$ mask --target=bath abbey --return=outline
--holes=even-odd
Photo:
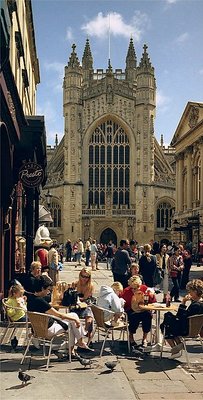
[[[149,56],[147,45],[143,45],[142,59],[138,60],[132,38],[126,51],[125,69],[113,69],[110,59],[106,70],[100,69],[94,70],[90,43],[87,38],[81,62],[78,58],[76,48],[74,44],[64,74],[63,93],[64,136],[48,155],[48,178],[43,195],[48,198],[53,221],[50,225],[51,235],[59,242],[64,242],[69,238],[76,240],[81,237],[84,241],[90,236],[99,242],[107,243],[111,238],[117,245],[122,238],[136,239],[141,244],[153,240],[171,239],[171,220],[175,206],[175,164],[173,148],[164,148],[163,141],[159,144],[155,136],[154,125],[156,114],[156,84],[155,71]]]

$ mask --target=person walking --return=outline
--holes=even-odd
[[[143,278],[144,283],[149,287],[153,287],[154,285],[154,276],[155,270],[157,266],[157,261],[156,256],[151,254],[151,245],[149,244],[145,244],[144,247],[144,254],[140,257],[139,261],[140,271],[139,271]]]
[[[160,247],[160,250],[158,254],[156,254],[157,261],[157,265],[161,270],[162,275],[163,279],[162,283],[163,295],[163,303],[166,303],[166,298],[168,293],[169,287],[169,279],[168,264],[169,256],[167,253],[167,248],[166,244],[162,244]]]
[[[89,266],[90,255],[91,251],[91,239],[90,236],[86,242],[85,247],[85,259],[86,257],[85,264],[87,266]]]
[[[169,274],[171,278],[173,283],[173,287],[170,293],[171,299],[172,301],[174,297],[174,301],[179,302],[181,302],[179,298],[180,279],[181,275],[181,271],[182,271],[184,267],[183,260],[182,256],[180,254],[180,250],[178,246],[175,246],[174,249],[174,254],[172,254],[168,261]]]
[[[127,249],[129,245],[129,241],[123,238],[120,242],[120,246],[116,252],[112,261],[112,269],[114,281],[116,281],[120,282],[123,286],[125,289],[128,285],[129,268],[131,264],[131,259],[127,250]]]
[[[66,260],[67,262],[71,261],[72,253],[72,248],[71,241],[72,240],[68,239],[65,245],[66,253]]]
[[[114,247],[113,244],[112,240],[110,240],[105,251],[105,254],[107,258],[107,270],[110,269],[111,271],[111,265],[114,254],[113,247]]]
[[[97,254],[98,248],[97,250],[96,240],[92,240],[91,249],[90,247],[90,252],[91,266],[92,270],[96,270],[97,269],[96,266],[96,260]]]

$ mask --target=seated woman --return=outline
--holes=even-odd
[[[149,303],[157,302],[154,294],[147,290],[149,288],[143,284],[139,276],[132,276],[128,281],[129,287],[125,288],[121,296],[126,302],[124,307],[126,312],[128,316],[129,324],[129,339],[132,345],[136,345],[135,341],[133,336],[136,332],[140,322],[142,322],[143,337],[142,342],[142,346],[145,347],[147,346],[147,336],[151,329],[151,325],[152,315],[150,311],[143,311],[141,307],[144,305],[144,293],[147,292],[149,299]]]
[[[91,272],[87,267],[83,267],[79,274],[79,280],[72,285],[76,288],[81,302],[86,302],[91,301],[94,292],[94,288],[91,279]],[[80,316],[82,317],[80,318],[85,318],[85,328],[88,333],[88,344],[90,343],[92,338],[93,324],[93,315],[92,311],[90,307],[86,307]]]
[[[80,322],[78,315],[75,313],[63,313],[59,312],[52,307],[45,299],[49,292],[51,288],[52,284],[52,280],[47,276],[43,275],[35,282],[35,290],[34,294],[30,295],[28,299],[28,306],[27,304],[28,311],[32,311],[41,313],[45,313],[53,316],[52,323],[48,330],[51,339],[54,334],[58,334],[68,329],[68,324],[72,325],[71,326],[70,333],[70,342],[72,354],[73,355],[75,354],[74,350],[74,346],[76,345],[81,348],[89,350],[88,345],[84,342],[83,338],[86,332]],[[62,320],[61,323],[58,320],[54,322],[54,317],[58,317]],[[60,348],[61,349],[67,348],[65,341]]]
[[[171,359],[176,358],[181,356],[181,350],[183,349],[183,345],[180,340],[179,336],[187,336],[189,328],[188,317],[194,315],[199,314],[203,314],[203,298],[202,300],[203,292],[203,282],[199,279],[195,279],[187,283],[186,289],[189,293],[183,298],[176,315],[174,315],[170,312],[165,313],[163,322],[160,326],[162,332],[165,330],[166,339],[171,347]],[[187,309],[186,305],[187,300],[191,302]]]
[[[114,282],[111,287],[105,285],[101,286],[97,302],[98,307],[100,307],[108,310],[111,312],[105,311],[104,316],[105,321],[107,321],[111,320],[112,324],[117,323],[120,317],[124,311],[124,306],[125,302],[124,299],[118,297],[123,291],[123,287],[121,283],[119,282]],[[116,314],[112,314],[112,312],[114,313]]]

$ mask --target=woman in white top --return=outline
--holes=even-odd
[[[97,250],[96,240],[93,240],[91,245],[90,252],[91,266],[92,270],[96,270],[96,260],[97,254],[98,248]]]
[[[161,270],[163,278],[162,284],[163,290],[163,301],[165,304],[166,300],[166,297],[168,293],[169,287],[169,278],[168,263],[169,255],[165,252],[167,252],[167,248],[166,244],[162,244],[160,247],[160,251],[157,255],[156,253],[157,262],[157,265]]]

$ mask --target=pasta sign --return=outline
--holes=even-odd
[[[32,188],[37,187],[43,182],[44,176],[44,172],[41,166],[38,164],[34,162],[30,162],[24,164],[19,171],[19,178],[24,186]]]

